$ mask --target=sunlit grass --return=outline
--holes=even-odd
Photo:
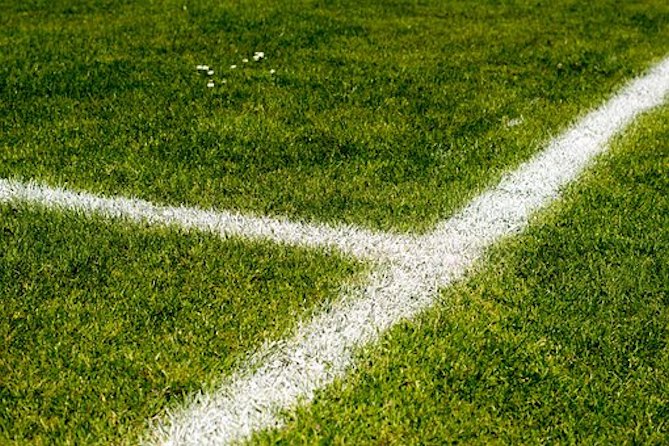
[[[503,2],[267,1],[236,2],[189,1],[133,2],[92,1],[6,2],[0,25],[0,174],[77,186],[82,189],[132,195],[168,203],[186,203],[329,221],[345,221],[384,229],[423,230],[453,211],[506,170],[527,157],[588,107],[596,106],[623,83],[669,52],[669,6],[665,1],[628,2],[608,1]],[[216,72],[210,78],[195,69],[204,63]],[[257,51],[265,54],[261,61],[251,59]]]
[[[115,224],[66,214],[3,206],[0,212],[0,338],[0,441],[39,444],[115,444],[136,442],[150,420],[171,405],[180,405],[187,394],[213,386],[239,362],[265,341],[287,335],[295,324],[329,299],[336,299],[339,286],[357,270],[352,264],[335,256],[267,244],[217,240],[209,236]]]
[[[358,370],[318,396],[316,403],[289,415],[286,429],[257,435],[255,441],[264,444],[586,444],[665,444],[669,439],[669,264],[666,257],[669,250],[669,176],[669,106],[638,124],[616,146],[614,152],[567,193],[566,199],[535,219],[530,230],[503,243],[468,281],[443,291],[442,303],[414,322],[395,328],[380,343],[361,354]]]
[[[347,222],[380,229],[422,231],[448,215],[630,79],[669,53],[669,4],[665,1],[367,1],[224,1],[0,0],[0,177],[31,179],[88,191],[139,196],[156,202],[226,208],[318,221]],[[466,283],[444,292],[444,304],[421,319],[393,330],[351,377],[324,393],[314,408],[302,408],[284,431],[259,435],[260,442],[441,443],[451,439],[487,443],[667,441],[667,261],[667,110],[639,125],[609,159],[569,193],[567,202],[538,218],[532,230],[494,251],[490,265]],[[2,205],[0,217],[0,443],[65,444],[135,442],[149,419],[191,392],[210,385],[265,340],[283,336],[359,269],[333,254],[102,221],[69,214]]]

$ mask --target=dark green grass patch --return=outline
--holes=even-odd
[[[20,444],[115,444],[136,442],[149,420],[169,405],[180,403],[185,395],[214,384],[263,341],[283,336],[303,317],[325,300],[335,298],[340,282],[355,272],[356,266],[336,256],[267,244],[215,239],[198,233],[182,234],[171,230],[120,225],[65,214],[5,206],[0,206],[0,416],[0,443],[15,440]]]
[[[464,282],[443,292],[443,303],[415,322],[395,329],[361,358],[357,372],[321,394],[315,404],[290,416],[285,430],[257,435],[258,443],[303,444],[667,444],[669,440],[669,228],[669,107],[665,109],[637,125],[614,151],[614,156],[600,162],[581,185],[571,188],[565,200],[537,218],[530,230],[495,249],[483,270]]]
[[[624,2],[611,0],[538,2],[534,1],[266,1],[1,1],[0,25],[0,176],[32,178],[94,191],[132,195],[168,203],[189,203],[404,230],[424,229],[450,213],[508,168],[520,162],[587,108],[597,105],[623,83],[669,52],[669,4],[663,0]],[[198,63],[215,67],[215,89],[206,88],[206,76],[194,71]],[[260,62],[242,63],[256,51],[265,51],[267,58]]]

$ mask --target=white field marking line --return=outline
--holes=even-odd
[[[150,434],[151,441],[166,444],[223,444],[245,439],[256,430],[280,425],[280,412],[312,397],[315,392],[349,370],[355,349],[377,339],[379,334],[402,320],[412,318],[435,302],[438,289],[460,278],[482,254],[485,249],[502,237],[523,230],[531,213],[556,199],[561,188],[572,180],[600,153],[604,152],[609,140],[642,113],[662,103],[669,90],[669,57],[640,78],[636,79],[600,108],[588,114],[534,157],[503,178],[497,186],[479,196],[453,217],[439,224],[434,231],[423,236],[387,234],[341,225],[308,224],[264,217],[245,216],[240,213],[154,205],[144,200],[107,197],[0,178],[0,202],[28,202],[48,208],[98,215],[146,224],[165,225],[214,233],[224,238],[238,236],[300,246],[336,249],[355,257],[374,261],[376,267],[364,284],[343,290],[340,300],[308,322],[301,324],[292,338],[266,345],[250,358],[246,366],[227,378],[215,394],[197,394],[187,406],[174,412]]]
[[[283,244],[313,248],[336,249],[351,256],[361,259],[373,259],[394,257],[397,246],[408,243],[414,236],[398,234],[394,235],[358,228],[348,225],[329,226],[325,224],[309,224],[277,218],[251,216],[232,211],[206,210],[183,206],[175,207],[156,205],[142,199],[118,197],[106,197],[84,192],[73,191],[57,187],[52,187],[31,181],[26,183],[10,179],[0,179],[0,202],[24,202],[38,205],[49,209],[67,211],[89,215],[97,215],[112,219],[119,219],[141,224],[171,226],[187,230],[197,230],[214,234],[224,238],[236,236],[253,240],[268,240]]]
[[[591,112],[552,142],[541,152],[502,179],[498,185],[476,198],[456,215],[440,224],[432,233],[407,241],[397,240],[398,246],[390,260],[379,262],[365,284],[344,290],[340,299],[332,307],[299,326],[293,338],[266,345],[250,359],[246,366],[227,378],[214,394],[196,394],[187,406],[171,413],[167,421],[151,432],[151,442],[167,445],[205,445],[228,444],[248,438],[252,433],[261,429],[281,426],[281,411],[312,399],[316,390],[322,388],[350,369],[356,349],[377,339],[381,333],[402,320],[411,319],[435,303],[439,289],[460,278],[482,255],[483,251],[502,237],[518,232],[526,226],[531,214],[557,198],[561,189],[579,175],[597,155],[605,151],[611,138],[629,124],[640,114],[661,104],[669,91],[669,57],[645,75],[633,81],[600,108]]]

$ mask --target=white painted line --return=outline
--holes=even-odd
[[[107,197],[0,178],[0,202],[26,202],[52,209],[59,209],[147,224],[170,225],[213,233],[223,237],[237,236],[299,246],[340,250],[358,258],[375,261],[376,267],[366,283],[343,291],[341,299],[311,321],[301,324],[292,338],[266,346],[251,358],[245,367],[226,379],[216,394],[196,395],[188,406],[175,412],[151,434],[154,442],[166,444],[225,444],[246,438],[254,432],[280,423],[279,412],[312,398],[314,393],[350,368],[356,348],[375,340],[380,334],[401,320],[414,317],[434,303],[438,289],[460,278],[492,243],[524,228],[531,214],[557,197],[562,187],[577,177],[596,155],[604,151],[609,140],[642,113],[662,103],[669,90],[669,59],[665,59],[646,75],[633,81],[606,104],[586,116],[529,161],[503,178],[498,185],[475,199],[461,211],[424,236],[384,234],[344,225],[309,224],[265,217],[246,216],[239,213],[157,205],[137,199]]]
[[[662,103],[669,90],[669,58],[645,75],[633,81],[611,100],[581,120],[532,159],[502,179],[499,185],[478,197],[455,216],[439,225],[434,232],[411,241],[400,241],[394,257],[377,268],[364,286],[345,291],[340,302],[300,327],[292,338],[280,343],[267,345],[251,359],[246,367],[227,379],[215,394],[198,394],[186,407],[171,414],[169,419],[152,433],[154,442],[168,445],[211,445],[226,444],[245,439],[257,430],[280,425],[280,411],[311,400],[315,392],[346,372],[352,364],[353,355],[357,348],[376,340],[379,334],[404,319],[414,317],[434,303],[438,289],[460,278],[492,243],[524,228],[531,214],[557,197],[561,188],[577,177],[596,155],[605,151],[608,141],[640,114]]]
[[[160,206],[140,199],[119,197],[105,197],[84,192],[78,192],[31,182],[24,183],[9,179],[0,179],[0,202],[22,202],[34,204],[50,209],[77,212],[87,215],[98,215],[113,219],[120,219],[142,224],[173,226],[188,230],[197,230],[212,233],[224,238],[235,236],[251,239],[272,241],[284,244],[314,248],[336,249],[346,254],[362,259],[375,259],[394,256],[398,245],[412,238],[412,236],[386,234],[358,228],[348,225],[329,226],[324,224],[308,224],[300,222],[292,222],[287,219],[251,216],[231,211],[202,210],[197,208]]]

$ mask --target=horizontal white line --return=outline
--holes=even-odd
[[[173,207],[157,205],[141,199],[120,197],[106,197],[85,192],[79,192],[32,182],[25,183],[10,179],[0,179],[0,202],[24,202],[38,205],[49,209],[78,212],[88,215],[98,215],[114,219],[120,219],[152,225],[174,226],[188,230],[197,230],[212,233],[224,238],[233,236],[259,240],[267,240],[289,245],[329,249],[334,248],[346,254],[362,259],[393,257],[398,245],[411,238],[410,236],[381,233],[346,225],[329,226],[325,224],[311,224],[290,221],[286,219],[252,216],[232,211],[205,210],[186,206]]]

